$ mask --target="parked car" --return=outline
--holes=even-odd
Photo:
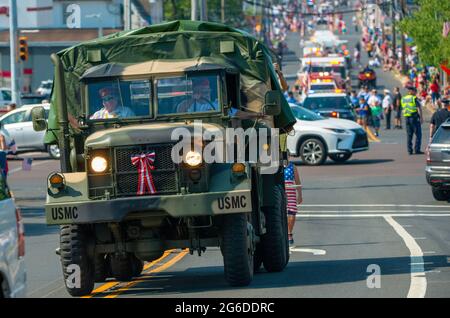
[[[7,186],[6,181],[0,173],[0,288],[0,298],[25,297],[26,291],[26,276],[24,260],[25,248],[24,229],[20,211],[16,206]]]
[[[6,106],[7,106],[12,103],[12,94],[11,89],[7,88],[0,88],[0,114],[6,112]]]
[[[450,199],[450,121],[447,121],[441,125],[435,133],[431,142],[426,151],[427,160],[427,164],[425,169],[426,173],[426,180],[431,187],[434,198],[439,201],[444,201]]]
[[[45,80],[47,81],[42,81],[40,85],[36,91],[36,94],[43,96],[48,97],[50,96],[53,85],[53,80]]]
[[[336,162],[345,162],[351,157],[353,153],[368,150],[369,146],[366,132],[362,127],[353,121],[341,119],[327,118],[321,116],[301,106],[297,106],[293,104],[291,108],[298,122],[294,125],[295,133],[287,137],[287,145],[290,155],[295,156],[299,156],[304,164],[309,165],[320,165],[324,163],[327,157]]]
[[[350,100],[346,94],[344,93],[326,92],[328,93],[315,93],[307,95],[303,101],[302,106],[322,116],[327,117],[331,117],[351,120],[354,121],[356,120],[356,116],[355,111],[351,104]]]
[[[46,109],[47,118],[50,107],[50,104],[36,104],[32,105],[27,105],[23,106],[0,117],[0,124],[3,130],[7,131],[11,139],[15,141],[18,152],[35,151],[43,151],[48,152],[51,157],[57,159],[60,157],[60,153],[58,145],[48,145],[44,144],[44,138],[45,132],[38,132],[34,131],[31,116],[31,111],[33,107],[42,106]]]

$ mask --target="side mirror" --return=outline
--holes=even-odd
[[[282,95],[280,91],[267,91],[265,95],[265,103],[263,109],[264,115],[275,116],[279,115],[281,111],[281,101]]]
[[[44,107],[40,106],[39,106],[32,108],[31,114],[33,125],[33,129],[36,131],[42,131],[47,129],[47,122],[45,116],[45,111]]]

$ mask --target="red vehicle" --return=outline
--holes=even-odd
[[[367,68],[366,68],[360,72],[359,73],[358,77],[359,81],[359,87],[366,86],[370,88],[375,88],[377,87],[376,82],[376,74],[374,70]]]

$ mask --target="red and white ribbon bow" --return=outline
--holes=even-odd
[[[155,152],[150,153],[146,154],[135,155],[131,157],[131,161],[134,166],[136,166],[139,172],[138,186],[137,195],[143,195],[148,193],[152,194],[156,193],[156,190],[151,173],[151,170],[155,170],[153,164],[155,160]]]

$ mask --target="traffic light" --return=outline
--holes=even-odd
[[[29,60],[28,59],[28,49],[27,38],[26,36],[23,36],[19,37],[19,56],[20,60],[25,61]]]

